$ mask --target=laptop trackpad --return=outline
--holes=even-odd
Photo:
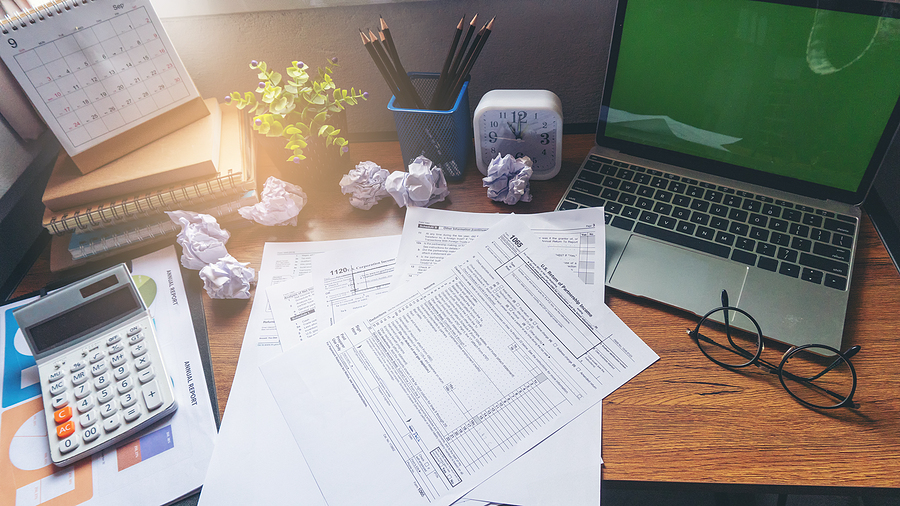
[[[726,289],[733,304],[737,302],[749,268],[736,263],[651,239],[632,235],[628,241],[624,251],[608,283],[610,287],[632,294],[648,298],[701,315],[712,309],[721,305],[720,295],[722,289]]]

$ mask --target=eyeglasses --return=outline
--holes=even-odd
[[[742,309],[729,305],[727,292],[722,290],[722,306],[706,313],[693,331],[687,331],[706,357],[720,366],[734,370],[753,365],[768,373],[777,374],[784,389],[799,402],[811,408],[829,409],[845,407],[859,408],[859,404],[853,402],[852,398],[857,386],[857,376],[850,358],[860,351],[860,346],[856,345],[843,352],[826,345],[812,344],[791,347],[785,353],[777,366],[760,358],[764,347],[764,339],[759,324],[751,315]]]

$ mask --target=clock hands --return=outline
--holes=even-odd
[[[508,126],[514,135],[516,140],[524,140],[522,139],[524,132],[524,128],[521,120],[518,120],[515,125],[511,122],[507,122]],[[527,127],[527,122],[525,126]]]

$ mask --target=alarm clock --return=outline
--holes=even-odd
[[[497,89],[484,94],[474,112],[473,124],[476,148],[476,162],[479,169],[485,175],[492,159],[499,155],[512,155],[515,159],[526,155],[532,160],[533,180],[545,180],[553,177],[560,171],[563,121],[561,102],[556,93],[546,90]]]

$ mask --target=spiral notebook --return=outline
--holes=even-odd
[[[196,88],[166,34],[149,0],[54,0],[40,7],[13,14],[0,22],[4,43],[0,48],[0,56],[68,154],[83,173],[89,172],[131,151],[199,119],[208,113]]]

